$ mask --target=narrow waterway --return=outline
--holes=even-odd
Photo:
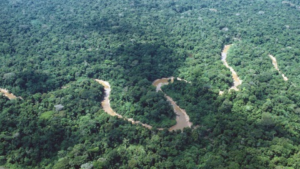
[[[19,98],[20,99],[22,99],[22,97],[19,97],[15,96],[12,92],[11,94],[7,89],[4,89],[0,88],[0,93],[1,93],[6,97],[11,100]]]
[[[101,103],[102,106],[105,112],[112,116],[117,116],[119,118],[123,118],[122,115],[121,115],[117,113],[111,108],[110,104],[109,95],[110,97],[111,88],[109,82],[97,79],[95,79],[95,81],[101,84],[104,88],[105,95],[104,99]]]
[[[228,64],[226,58],[227,60],[227,55],[229,48],[230,50],[231,45],[225,45],[225,46],[221,54],[222,58],[223,59],[221,59],[224,65],[231,71],[233,80],[234,82],[233,86],[228,90],[232,90],[232,89],[236,91],[240,90],[237,87],[242,84],[242,79],[241,81],[237,74],[235,70]],[[220,91],[219,94],[222,95],[223,93],[223,91]]]
[[[174,111],[174,112],[176,115],[176,124],[170,128],[169,127],[169,131],[178,130],[178,129],[182,130],[186,127],[190,127],[189,128],[193,125],[192,124],[188,115],[185,110],[181,109],[176,103],[173,99],[165,94],[166,99],[170,102],[173,107]],[[161,88],[164,85],[166,85],[173,82],[174,81],[174,77],[169,77],[171,78],[164,78],[158,79],[153,82],[153,84],[156,88],[156,91],[162,91]],[[177,78],[177,80],[186,81],[184,82],[191,83],[183,79]]]
[[[281,73],[281,77],[282,76],[284,81],[288,81],[288,79],[279,69],[278,64],[276,58],[272,55],[269,54],[269,56],[272,61],[272,63],[274,67],[279,73],[280,75]]]
[[[149,129],[150,129],[152,128],[153,127],[147,124],[141,123],[140,121],[136,121],[132,118],[126,118],[121,115],[117,113],[111,108],[110,104],[109,95],[110,97],[111,88],[109,82],[97,79],[95,79],[95,81],[104,86],[105,95],[104,99],[101,103],[102,106],[104,111],[110,115],[113,116],[118,116],[116,117],[124,119],[134,124],[140,124],[145,127]]]
[[[146,128],[151,129],[152,129],[152,126],[147,124],[141,123],[140,121],[136,121],[132,118],[126,118],[119,114],[114,111],[111,107],[109,98],[111,90],[110,84],[106,81],[101,80],[99,79],[95,79],[95,81],[104,86],[105,94],[104,100],[101,103],[103,110],[107,113],[112,116],[116,116],[119,118],[125,119],[133,124],[140,124]],[[183,130],[183,128],[187,127],[191,127],[192,123],[189,121],[189,117],[186,112],[177,105],[173,99],[165,94],[166,99],[170,102],[173,107],[174,111],[176,115],[176,125],[173,126],[168,129],[169,131],[178,130],[178,129]],[[158,79],[153,82],[153,84],[156,88],[156,92],[161,91],[161,86],[169,84],[169,80],[171,82],[175,81],[173,77],[169,78],[166,78]],[[191,83],[186,81],[179,78],[176,79],[184,81],[188,83]],[[158,130],[163,130],[163,128],[158,128]]]

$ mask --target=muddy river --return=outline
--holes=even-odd
[[[236,91],[240,90],[237,87],[242,84],[242,81],[238,76],[235,70],[228,64],[226,58],[227,60],[227,55],[229,48],[230,50],[231,45],[225,45],[225,46],[221,54],[222,58],[221,56],[222,59],[221,59],[224,65],[231,71],[234,84],[233,85],[229,90],[233,90],[232,89]],[[220,91],[219,94],[222,95],[223,93],[223,91]]]
[[[279,73],[280,74],[282,75],[284,81],[288,81],[288,79],[279,69],[278,64],[276,59],[273,55],[269,55],[269,56],[272,61],[272,63],[274,67]]]
[[[165,94],[166,99],[170,102],[173,107],[174,112],[176,115],[176,124],[170,128],[169,127],[169,131],[178,130],[178,129],[183,130],[183,128],[187,127],[191,127],[192,125],[192,124],[188,115],[185,110],[181,109],[176,103],[173,99]],[[164,78],[158,79],[153,82],[153,84],[156,88],[156,91],[162,91],[161,88],[164,85],[168,85],[168,84],[173,82],[174,81],[174,77],[169,77],[171,78]],[[177,80],[186,81],[184,82],[190,83],[190,82],[183,80],[179,78],[177,78]]]
[[[18,97],[11,93],[6,89],[4,89],[0,88],[0,93],[1,93],[6,97],[11,100],[19,98],[20,99],[22,99],[22,97]]]
[[[104,86],[105,93],[105,97],[103,101],[101,103],[103,108],[105,112],[112,116],[116,116],[119,118],[125,119],[133,124],[140,124],[145,127],[149,129],[153,128],[152,127],[151,125],[146,124],[139,122],[141,121],[136,121],[132,118],[126,118],[119,114],[114,111],[111,107],[109,98],[111,90],[110,84],[106,81],[95,79],[95,81]],[[186,112],[177,105],[173,99],[165,94],[166,99],[168,100],[173,107],[174,111],[176,115],[176,124],[168,129],[169,131],[178,130],[178,129],[183,130],[183,128],[192,126],[192,124],[189,120],[189,117]],[[161,91],[161,86],[169,84],[169,82],[173,82],[175,78],[171,77],[170,78],[166,78],[158,79],[153,82],[153,84],[156,88],[156,92]],[[163,130],[163,128],[158,128],[158,130]],[[178,80],[183,80],[179,78],[178,78]]]

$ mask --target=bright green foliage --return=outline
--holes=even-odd
[[[220,168],[229,169],[242,168],[249,169],[256,168],[295,169],[300,168],[300,87],[299,50],[300,5],[298,0],[283,1],[279,0],[149,0],[77,0],[0,0],[0,87],[9,89],[12,93],[24,99],[9,100],[0,94],[0,165],[15,169],[86,168],[115,168],[119,169],[132,168],[152,169],[157,168]],[[181,108],[185,109],[193,123],[192,128],[171,132],[166,130],[158,131],[158,127],[168,128],[175,124],[176,115],[162,92],[156,92],[151,83],[156,79],[169,76],[179,77],[191,82],[176,81],[172,84],[163,87],[163,91],[174,99]],[[113,109],[125,117],[134,119],[154,126],[151,130],[115,117],[111,117],[102,110],[101,103],[104,97],[104,88],[92,79],[101,79],[110,82],[112,90],[110,100]],[[243,82],[238,91],[227,91],[233,84],[230,70],[224,66],[221,60],[222,48],[228,44],[233,44],[227,56],[227,62],[237,73]],[[269,54],[276,56],[280,73],[272,64]],[[284,82],[281,73],[285,74],[289,80]],[[224,95],[219,95],[220,90],[224,91]]]
[[[53,111],[48,111],[46,112],[45,112],[40,115],[40,119],[45,119],[46,120],[50,119],[55,112]]]

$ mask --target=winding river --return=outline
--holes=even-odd
[[[141,123],[140,121],[136,121],[132,118],[128,118],[124,117],[113,110],[111,107],[109,98],[111,90],[112,90],[110,85],[109,82],[103,80],[97,79],[95,79],[95,81],[104,86],[104,90],[105,94],[104,100],[101,103],[102,106],[104,111],[108,114],[112,116],[116,116],[121,119],[123,119],[132,123],[133,124],[139,124],[145,127],[145,128],[152,129],[152,126],[148,124]],[[186,127],[191,127],[192,123],[190,122],[190,118],[184,109],[181,109],[176,103],[173,99],[164,93],[164,95],[168,101],[169,101],[173,108],[174,112],[176,115],[176,124],[168,129],[170,131],[178,130],[182,130]],[[238,87],[242,82],[239,78],[237,74],[232,67],[229,66],[226,60],[227,54],[228,51],[231,45],[226,45],[223,50],[222,53],[222,60],[224,65],[228,68],[229,68],[232,73],[233,81],[234,79],[234,84],[229,90],[233,89],[234,90],[238,91],[237,85]],[[152,85],[156,87],[156,92],[160,92],[159,91],[163,92],[161,88],[164,85],[168,85],[169,83],[173,83],[174,79],[174,77],[170,77],[168,78],[163,78],[155,80],[152,84]],[[0,93],[3,93],[7,98],[12,99],[20,98],[23,99],[21,97],[17,97],[13,94],[8,92],[8,90],[0,88]],[[187,83],[192,83],[185,80],[178,78],[177,79],[177,80],[186,82]],[[158,130],[162,130],[165,128],[158,128]],[[224,92],[220,91],[220,95]]]
[[[242,79],[241,81],[234,69],[228,64],[226,58],[227,60],[227,55],[229,48],[230,50],[231,45],[225,45],[225,46],[221,54],[221,59],[224,65],[231,71],[233,80],[234,82],[233,86],[229,89],[229,91],[232,90],[238,91],[239,89],[237,87],[242,84]],[[225,92],[221,91],[218,93],[221,95]]]
[[[132,123],[133,124],[140,124],[145,127],[149,129],[150,129],[153,127],[147,124],[142,123],[139,121],[135,121],[131,118],[126,118],[121,115],[117,113],[111,108],[110,104],[109,95],[110,97],[111,88],[109,82],[97,79],[95,79],[95,81],[104,86],[105,95],[104,99],[101,103],[102,106],[104,111],[108,114],[112,116],[117,116],[118,118],[122,118]]]
[[[173,106],[174,112],[176,115],[176,125],[175,125],[170,128],[169,127],[169,131],[178,130],[178,129],[183,130],[183,128],[188,127],[190,128],[192,125],[192,124],[188,115],[185,110],[181,109],[172,98],[168,96],[164,93],[164,94],[166,98],[171,104]],[[163,92],[161,88],[164,85],[168,85],[168,84],[173,82],[174,81],[174,77],[170,77],[168,78],[164,78],[158,79],[153,82],[153,84],[156,88],[156,92],[161,91]],[[177,80],[184,81],[187,83],[191,83],[187,81],[179,78],[177,78]]]
[[[110,97],[111,88],[109,82],[98,79],[95,79],[95,81],[104,86],[105,93],[105,97],[103,101],[101,103],[103,108],[105,112],[112,116],[116,116],[119,118],[125,119],[133,124],[140,124],[146,128],[151,129],[152,129],[152,126],[147,124],[141,123],[140,121],[136,121],[132,118],[126,118],[121,115],[117,113],[111,108],[110,104],[109,95]],[[179,130],[177,129],[183,130],[183,128],[192,126],[192,123],[188,120],[190,120],[189,117],[186,112],[177,105],[173,99],[165,94],[166,99],[170,102],[173,107],[174,111],[176,115],[176,124],[168,129],[170,131]],[[153,84],[156,88],[156,92],[161,91],[161,86],[169,84],[169,80],[171,82],[175,81],[173,77],[169,77],[171,78],[166,78],[158,79],[153,82]],[[162,130],[165,128],[158,128],[158,130]],[[178,80],[182,80],[183,79],[177,78]]]
[[[269,56],[272,61],[272,63],[274,67],[282,76],[284,81],[288,81],[288,78],[279,70],[278,65],[276,58],[272,55],[269,54]]]
[[[6,97],[11,100],[19,98],[20,99],[22,99],[22,97],[18,97],[11,93],[8,93],[10,92],[6,89],[4,89],[0,88],[0,93],[1,93]]]
[[[176,115],[176,124],[168,129],[170,131],[178,130],[182,130],[187,127],[191,128],[192,124],[188,115],[185,110],[181,109],[172,98],[167,95],[163,92],[161,88],[163,85],[167,85],[174,82],[174,77],[170,77],[168,78],[163,78],[155,80],[152,84],[152,85],[156,87],[156,92],[160,91],[164,93],[164,95],[169,102],[173,106],[174,112]],[[112,90],[110,85],[109,82],[103,80],[97,79],[95,79],[95,81],[104,86],[104,90],[105,94],[104,100],[101,103],[102,106],[104,111],[108,114],[112,116],[116,116],[121,119],[123,119],[132,123],[133,124],[139,124],[146,128],[151,129],[152,129],[152,126],[148,124],[141,123],[140,121],[136,121],[132,118],[128,118],[124,117],[113,110],[111,107],[109,98],[111,90]],[[243,83],[242,82],[233,68],[228,64],[226,60],[228,51],[230,49],[231,45],[225,45],[225,46],[221,54],[223,64],[231,71],[233,80],[234,82],[233,86],[228,91],[233,90],[237,91],[240,89],[236,88]],[[22,97],[18,97],[11,93],[6,89],[4,89],[0,88],[0,93],[1,93],[10,100],[19,98],[22,99]],[[271,55],[269,55],[270,58],[276,70],[280,73],[281,73],[284,80],[286,81],[289,79],[283,74],[282,74],[278,67],[277,62],[275,57]],[[191,83],[191,82],[178,78],[177,79],[177,80],[186,82],[187,83]],[[221,91],[218,93],[221,95],[225,92]],[[158,128],[158,130],[162,130],[165,128]]]

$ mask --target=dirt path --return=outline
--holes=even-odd
[[[6,89],[4,89],[0,88],[0,93],[1,93],[6,97],[11,100],[19,98],[20,99],[22,99],[22,97],[18,97],[11,93],[8,93],[10,92]]]
[[[276,58],[272,55],[269,54],[269,56],[272,61],[272,63],[274,67],[282,76],[284,81],[288,81],[288,78],[279,70],[278,65]]]
[[[223,59],[221,59],[224,65],[231,71],[233,80],[234,81],[234,85],[228,90],[232,90],[232,89],[236,91],[240,90],[237,87],[242,84],[242,79],[241,81],[234,69],[230,66],[229,65],[226,60],[228,51],[230,49],[231,45],[225,45],[225,46],[221,54],[222,58]],[[225,92],[221,91],[218,93],[221,95]]]
[[[132,118],[126,118],[121,115],[117,113],[111,108],[110,104],[109,95],[110,97],[111,88],[109,82],[97,79],[95,79],[95,81],[104,86],[105,93],[105,97],[101,104],[105,112],[112,116],[116,116],[119,118],[125,119],[133,124],[140,124],[146,128],[151,129],[152,129],[152,126],[147,124],[141,123],[140,121],[136,121]],[[176,125],[173,126],[168,129],[170,131],[179,130],[177,129],[183,130],[183,128],[187,127],[191,127],[192,123],[189,121],[189,117],[185,111],[186,110],[181,109],[173,100],[173,99],[165,94],[165,96],[169,102],[170,102],[173,107],[174,111],[177,116],[176,117]],[[156,92],[161,91],[161,86],[169,84],[170,79],[172,83],[174,79],[173,77],[170,78],[164,78],[156,80],[153,83],[154,86],[156,86]],[[158,130],[162,130],[165,128],[158,128]],[[176,79],[186,81],[179,78]],[[189,82],[185,81],[188,83],[191,83]]]

